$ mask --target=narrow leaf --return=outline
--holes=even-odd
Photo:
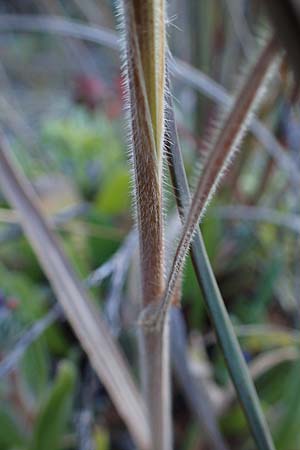
[[[165,293],[159,313],[162,321],[171,301],[178,277],[183,267],[184,261],[196,228],[224,173],[235,153],[250,123],[253,114],[259,103],[265,90],[267,80],[274,63],[277,47],[273,37],[265,47],[255,65],[246,80],[230,112],[226,118],[223,125],[209,154],[202,174],[198,182],[189,211],[185,221],[182,233],[175,255],[170,272]]]
[[[39,412],[33,433],[32,442],[28,450],[59,450],[61,447],[62,440],[71,411],[72,399],[75,383],[76,371],[74,366],[68,361],[66,361],[61,364],[54,384]]]
[[[259,401],[240,348],[211,267],[206,251],[200,229],[198,229],[194,237],[191,247],[191,253],[193,265],[199,286],[203,293],[203,297],[208,311],[215,328],[219,342],[221,348],[234,385],[246,415],[250,428],[259,450],[274,450],[274,448],[271,437],[260,407]],[[188,209],[191,199],[176,128],[173,108],[171,103],[168,113],[167,119],[169,136],[167,152],[170,171],[178,209],[182,221],[183,223],[188,213]]]
[[[14,416],[9,410],[2,400],[2,406],[0,412],[0,448],[2,449],[21,448],[22,444],[27,440],[27,436],[23,435],[25,434],[23,430],[19,429],[19,425],[16,421]]]
[[[187,339],[183,315],[181,311],[174,306],[171,310],[171,344],[172,360],[176,375],[189,405],[197,420],[201,429],[203,429],[210,443],[213,450],[229,450],[219,430],[216,416],[210,399],[206,391],[206,387],[199,377],[196,382],[189,366],[187,351]]]

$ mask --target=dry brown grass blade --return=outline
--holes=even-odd
[[[266,83],[269,74],[277,55],[277,47],[275,39],[273,37],[265,46],[257,62],[246,79],[239,94],[216,137],[215,143],[209,153],[203,172],[198,182],[187,218],[185,222],[179,243],[177,248],[168,279],[165,294],[160,308],[156,315],[151,318],[152,326],[156,326],[159,316],[159,321],[164,321],[164,316],[167,312],[175,290],[178,277],[182,270],[185,259],[196,228],[204,213],[206,208],[218,185],[220,180],[238,147],[251,121],[253,115],[266,88]]]
[[[9,203],[18,211],[25,232],[54,291],[64,310],[65,314],[95,370],[111,397],[117,409],[130,431],[138,447],[144,450],[150,450],[150,437],[143,402],[135,385],[123,356],[117,345],[112,338],[105,324],[89,299],[87,293],[76,276],[61,248],[59,242],[52,232],[48,223],[41,213],[36,195],[28,181],[18,170],[11,158],[7,143],[1,137],[0,148],[0,186]]]

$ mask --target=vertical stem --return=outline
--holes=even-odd
[[[163,247],[162,188],[161,178],[162,166],[162,142],[163,130],[161,126],[164,112],[161,103],[157,99],[158,93],[155,87],[157,83],[157,73],[160,67],[156,67],[155,61],[160,56],[156,54],[156,43],[159,39],[156,35],[156,20],[153,16],[154,3],[158,3],[155,8],[160,8],[161,1],[124,0],[124,13],[126,44],[126,63],[130,109],[132,159],[134,175],[135,199],[139,235],[142,280],[143,294],[143,302],[145,306],[160,300],[164,288],[163,267]],[[159,94],[164,96],[164,91],[160,86]],[[159,128],[155,126],[159,119]],[[164,84],[164,79],[159,82]]]
[[[133,171],[134,175],[134,196],[138,226],[142,288],[142,300],[146,314],[154,310],[161,300],[165,287],[164,268],[163,216],[162,211],[162,165],[164,130],[165,76],[165,9],[164,0],[123,0],[122,14],[125,37],[125,67],[129,101]],[[153,450],[171,450],[170,384],[169,337],[169,328],[167,320],[158,327],[150,327],[144,319],[141,325],[141,350],[144,388],[150,423]]]
[[[142,357],[144,380],[144,384],[146,403],[148,407],[150,423],[150,427],[152,434],[152,446],[153,450],[172,450],[172,444],[171,406],[170,383],[170,366],[169,343],[169,322],[165,321],[161,327],[157,329],[153,329],[143,326],[141,343],[142,347]]]

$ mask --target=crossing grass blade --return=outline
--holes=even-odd
[[[192,242],[191,249],[191,256],[196,277],[203,295],[204,300],[212,322],[215,328],[219,343],[221,348],[229,371],[234,384],[241,404],[243,408],[251,431],[254,439],[259,450],[274,450],[272,439],[260,406],[256,391],[250,376],[241,350],[226,309],[209,261],[205,246],[200,229],[198,229]],[[170,172],[178,209],[182,222],[185,220],[191,203],[191,197],[185,171],[175,123],[173,106],[170,98],[167,120],[167,132],[169,136],[167,152]]]
[[[178,278],[180,275],[195,231],[199,222],[202,218],[208,205],[237,150],[249,126],[254,113],[258,106],[266,90],[266,86],[269,80],[269,76],[274,70],[277,60],[277,46],[276,41],[273,36],[264,47],[257,61],[243,83],[242,88],[236,98],[230,112],[226,115],[222,125],[218,131],[211,147],[208,151],[208,157],[198,181],[189,210],[184,222],[183,228],[171,267],[166,284],[166,289],[161,304],[154,321],[163,321],[170,305],[176,288]]]

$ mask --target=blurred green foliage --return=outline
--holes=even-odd
[[[74,365],[69,361],[65,361],[60,364],[56,378],[50,391],[42,403],[37,413],[36,423],[33,432],[32,439],[27,450],[59,450],[63,445],[63,437],[67,423],[68,423],[72,409],[72,399],[75,383],[76,373]]]

